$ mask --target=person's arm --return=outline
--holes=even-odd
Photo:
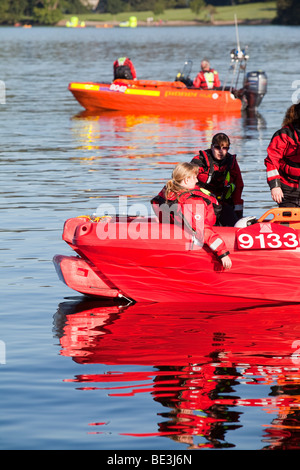
[[[199,181],[202,180],[201,175],[207,173],[208,171],[208,169],[206,161],[201,152],[198,152],[200,153],[192,158],[191,163],[197,164],[199,168],[198,169],[198,179]],[[204,179],[204,176],[203,177]]]
[[[234,210],[239,219],[243,217],[243,208],[244,202],[242,198],[242,194],[244,186],[244,184],[240,168],[238,163],[237,162],[236,158],[235,157],[232,170],[230,171],[235,188],[232,198],[234,205]]]
[[[222,264],[225,269],[230,269],[233,264],[229,255],[230,253],[225,243],[218,233],[216,233],[211,225],[207,222],[208,218],[207,212],[208,210],[205,201],[201,199],[189,199],[187,203],[183,205],[182,209],[184,212],[184,217],[192,227],[196,234],[198,240],[209,247]]]
[[[203,76],[202,72],[199,72],[193,82],[193,86],[196,88],[201,88],[203,81]]]
[[[282,187],[275,187],[271,189],[271,196],[274,202],[277,202],[275,203],[280,204],[282,202],[283,198],[283,192],[281,188]]]
[[[132,59],[127,58],[125,62],[125,66],[126,64],[130,69],[133,79],[134,81],[137,78],[136,71],[134,66],[131,60]]]
[[[232,266],[232,261],[229,255],[226,255],[222,257],[221,261],[223,266],[226,270],[231,268]]]
[[[221,84],[218,73],[217,71],[214,71],[214,87],[216,88],[221,86]]]
[[[278,198],[282,192],[278,190],[272,192],[273,188],[277,188],[281,189],[280,175],[279,172],[280,164],[286,152],[288,145],[288,138],[286,133],[279,129],[273,136],[267,149],[267,156],[264,163],[265,163],[267,174],[267,181],[270,188],[272,197],[274,200]]]

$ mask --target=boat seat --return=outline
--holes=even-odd
[[[278,208],[273,208],[269,210],[261,216],[258,220],[258,222],[268,222],[277,223],[289,226],[295,229],[300,229],[300,208],[294,207],[288,208],[290,207],[280,207]]]

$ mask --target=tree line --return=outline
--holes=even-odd
[[[86,6],[88,2],[80,0],[0,0],[0,24],[5,24],[28,23],[44,25],[54,25],[66,15],[72,15],[91,12],[91,7]],[[124,11],[128,12],[151,11],[155,14],[161,14],[166,9],[171,9],[190,8],[194,13],[198,14],[201,9],[205,7],[212,7],[225,6],[246,3],[256,3],[256,0],[99,0],[98,5],[92,10],[95,12],[116,14]],[[277,15],[273,23],[282,24],[300,25],[300,4],[299,0],[277,0]],[[269,0],[259,0],[263,2]]]
[[[76,14],[88,12],[88,9],[82,4],[80,0],[16,0],[0,0],[0,23],[5,24],[28,23],[46,25],[54,25],[66,14]]]

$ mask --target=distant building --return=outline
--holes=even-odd
[[[85,6],[90,8],[91,7],[92,9],[96,9],[97,6],[99,2],[99,0],[80,0],[81,3]]]

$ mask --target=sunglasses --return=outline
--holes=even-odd
[[[218,145],[214,145],[214,148],[218,150],[222,150],[220,149],[228,151],[229,150],[229,146],[222,146],[222,147]]]

